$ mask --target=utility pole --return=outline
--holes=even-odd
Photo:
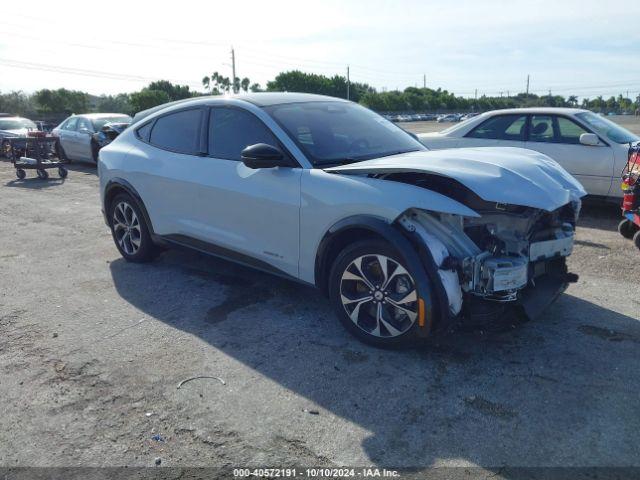
[[[509,90],[507,90],[507,98],[510,98],[512,96],[510,95],[509,94]]]
[[[504,97],[503,96],[503,91],[498,92],[500,93],[500,98]]]
[[[526,96],[528,99],[529,91],[530,77],[529,73],[527,76],[526,91]]]
[[[231,47],[231,51],[232,69],[232,89],[234,93],[237,93],[236,86],[236,78],[235,59],[235,55],[233,47]]]
[[[423,88],[426,89],[426,74],[423,74]]]
[[[350,70],[348,64],[347,66],[347,100],[351,99],[350,98]]]

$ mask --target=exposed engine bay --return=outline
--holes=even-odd
[[[378,176],[383,179],[414,184],[443,194],[467,206],[478,213],[480,217],[469,217],[431,212],[420,209],[410,209],[398,219],[399,224],[406,230],[417,234],[428,248],[438,268],[438,272],[448,297],[450,314],[456,315],[461,311],[464,296],[472,296],[495,302],[512,302],[517,300],[519,292],[527,286],[535,286],[536,279],[546,274],[563,273],[564,259],[572,253],[575,228],[580,209],[580,200],[576,199],[552,212],[529,207],[487,202],[455,180],[435,175],[399,173]]]

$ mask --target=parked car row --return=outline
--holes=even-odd
[[[11,116],[4,114],[0,115],[0,151],[5,157],[10,157],[11,138],[23,138],[33,135],[37,132],[46,132],[59,137],[59,149],[57,153],[60,158],[68,160],[82,160],[97,163],[98,150],[108,144],[131,123],[132,119],[128,115],[113,113],[93,113],[82,115],[73,115],[69,117],[56,127],[50,123],[41,121],[35,122],[26,118]]]
[[[422,114],[384,114],[384,118],[393,122],[403,122],[426,121],[438,121],[439,123],[446,122],[457,122],[472,118],[479,113],[472,113],[464,114],[460,113],[444,114],[430,114],[424,113]]]

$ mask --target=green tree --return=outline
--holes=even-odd
[[[35,118],[37,115],[37,106],[32,96],[30,96],[21,91],[14,91],[3,94],[0,94],[0,112],[5,113],[22,116],[29,118]]]
[[[149,90],[162,91],[166,93],[170,101],[174,101],[189,98],[195,95],[190,91],[189,86],[183,85],[174,84],[168,81],[164,80],[159,81],[151,82],[147,87]]]
[[[62,88],[56,90],[42,89],[34,93],[34,98],[39,110],[43,113],[64,113],[68,114],[75,113],[86,113],[88,110],[88,103],[89,95],[85,92],[69,90]]]
[[[114,95],[104,95],[100,96],[97,102],[96,109],[101,112],[110,113],[124,113],[129,114],[133,113],[132,107],[130,101],[130,94],[125,93]]]
[[[171,101],[171,99],[165,91],[159,90],[154,90],[147,88],[143,88],[141,91],[130,94],[130,100],[131,112],[135,113],[160,105]]]

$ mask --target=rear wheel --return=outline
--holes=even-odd
[[[332,304],[337,315],[341,322],[351,333],[364,342],[378,347],[392,347],[405,346],[414,342],[417,337],[419,311],[418,300],[418,285],[406,267],[400,254],[385,241],[372,240],[355,243],[343,250],[334,263],[330,276],[329,292]]]
[[[113,238],[117,248],[125,260],[138,263],[147,262],[153,259],[156,250],[151,238],[148,227],[145,221],[138,203],[128,194],[122,193],[117,195],[110,203],[108,216]]]
[[[618,231],[623,237],[628,239],[632,239],[636,233],[640,230],[640,228],[631,221],[627,219],[623,219],[618,226]]]

